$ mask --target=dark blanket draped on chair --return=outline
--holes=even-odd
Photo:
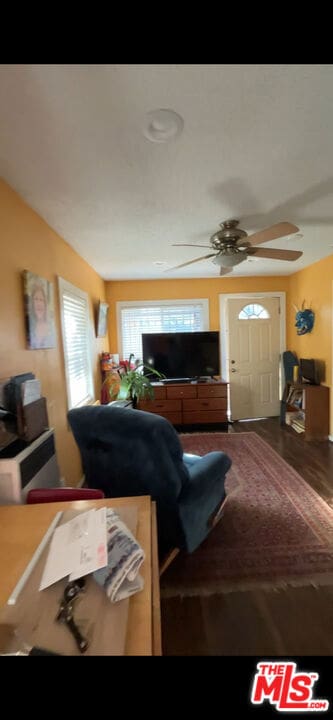
[[[87,406],[69,411],[68,418],[81,454],[87,487],[101,489],[107,497],[150,495],[157,504],[159,551],[161,556],[175,546],[190,552],[196,549],[210,531],[212,517],[225,497],[225,476],[231,464],[230,458],[223,452],[211,452],[203,457],[183,454],[178,434],[168,420],[157,415],[137,410],[112,406]]]

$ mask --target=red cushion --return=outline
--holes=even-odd
[[[104,492],[98,489],[82,488],[75,488],[65,487],[63,488],[47,488],[33,489],[29,491],[26,500],[27,504],[44,503],[67,501],[86,500],[101,499],[105,497]]]

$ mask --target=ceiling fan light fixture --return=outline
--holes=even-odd
[[[235,253],[225,254],[217,254],[213,260],[213,264],[214,263],[220,266],[227,267],[233,267],[239,264],[247,258],[246,254],[240,251]]]

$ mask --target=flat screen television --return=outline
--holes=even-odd
[[[299,362],[300,362],[300,369],[301,381],[306,383],[313,384],[319,384],[319,363],[313,359],[301,358]]]
[[[202,377],[211,377],[220,374],[219,347],[219,331],[207,331],[205,332],[186,332],[142,334],[143,356],[144,364],[152,367],[164,374],[167,379],[194,379]],[[149,376],[149,370],[144,372]]]

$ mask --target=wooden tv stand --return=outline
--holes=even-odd
[[[141,400],[138,404],[138,409],[162,415],[175,425],[183,425],[227,423],[227,382],[221,380],[209,382],[171,383],[163,385],[163,383],[153,383],[154,391],[154,400]]]

